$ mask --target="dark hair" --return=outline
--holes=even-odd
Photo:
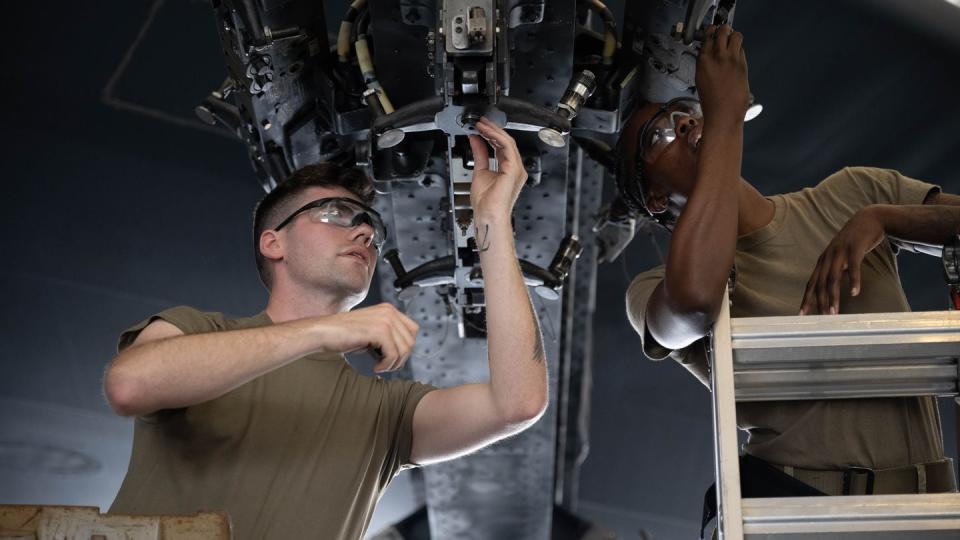
[[[647,121],[638,124],[641,112],[648,103],[640,99],[622,127],[617,140],[616,149],[616,160],[613,174],[621,198],[630,210],[634,213],[645,217],[650,215],[646,207],[644,199],[646,195],[642,169],[643,163],[638,161],[636,154],[637,139]]]
[[[618,190],[621,199],[634,216],[651,221],[671,232],[674,227],[678,216],[669,211],[655,213],[649,210],[646,203],[649,187],[644,164],[637,151],[638,142],[637,138],[641,137],[644,131],[656,114],[628,133],[624,131],[631,127],[632,120],[649,102],[641,102],[635,108],[617,141],[617,155],[616,166],[613,174]],[[669,101],[660,107],[667,106],[676,100]]]
[[[332,162],[323,162],[306,166],[294,172],[258,202],[254,210],[253,221],[253,240],[255,259],[260,279],[268,290],[272,287],[272,276],[259,247],[260,237],[264,231],[271,229],[295,210],[296,197],[311,187],[342,187],[358,197],[363,202],[368,205],[372,203],[375,193],[372,182],[362,169],[354,167],[344,167]]]

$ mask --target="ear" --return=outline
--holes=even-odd
[[[661,213],[667,210],[669,203],[669,199],[667,195],[663,194],[648,193],[645,199],[645,203],[648,210],[653,213]]]
[[[274,230],[266,230],[261,235],[259,241],[259,250],[264,257],[269,260],[278,261],[284,259],[284,247],[279,234]]]

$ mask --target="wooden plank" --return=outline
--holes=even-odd
[[[97,507],[21,505],[0,505],[0,540],[122,540],[229,540],[231,536],[229,516],[224,512],[202,512],[192,516],[164,515],[137,516],[133,515],[101,514]]]

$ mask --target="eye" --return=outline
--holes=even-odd
[[[663,134],[661,130],[657,129],[648,135],[647,147],[652,148],[658,144],[663,138]]]
[[[361,224],[366,224],[374,228],[374,223],[370,215],[364,212],[355,214],[351,220],[350,224],[353,226],[357,226]]]
[[[312,209],[309,214],[311,220],[320,222],[328,220],[335,220],[339,218],[341,214],[340,210],[334,207],[328,206],[321,207]]]
[[[699,104],[695,103],[691,103],[683,106],[680,110],[686,115],[696,117],[702,117],[701,110]]]

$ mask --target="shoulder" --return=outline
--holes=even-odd
[[[899,174],[896,170],[889,169],[859,166],[848,166],[837,171],[825,178],[820,184],[823,188],[832,189],[863,189],[868,186],[876,184],[892,183]]]
[[[185,334],[204,333],[264,326],[272,324],[269,318],[262,312],[254,316],[242,317],[231,317],[221,312],[203,311],[191,306],[182,305],[165,310],[153,316],[154,319],[162,319],[180,328]]]
[[[838,199],[861,205],[878,204],[922,204],[931,191],[940,189],[932,184],[906,176],[897,170],[873,167],[851,166],[842,169],[829,176],[812,189],[823,196],[836,200]]]
[[[181,329],[185,334],[204,333],[228,329],[229,321],[223,313],[202,311],[191,306],[182,305],[165,310],[153,316],[154,319],[162,319]]]
[[[118,341],[118,351],[131,345],[143,331],[149,327],[158,327],[153,323],[162,322],[164,329],[163,334],[168,337],[176,334],[175,330],[184,335],[214,332],[230,328],[231,320],[226,318],[222,313],[201,311],[191,306],[182,305],[166,309],[152,315],[123,331]]]

